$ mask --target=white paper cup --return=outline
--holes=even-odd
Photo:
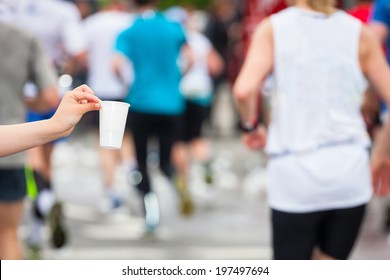
[[[130,105],[124,102],[110,101],[101,101],[102,107],[99,113],[100,121],[99,119],[100,133],[100,146],[104,148],[111,149],[120,149],[122,145],[123,138],[127,116],[129,109]]]

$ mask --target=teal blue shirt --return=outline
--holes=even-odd
[[[134,82],[126,99],[131,106],[131,111],[145,113],[171,115],[180,115],[185,109],[185,105],[184,98],[179,89],[179,84],[182,76],[177,61],[183,45],[186,43],[185,33],[180,25],[166,19],[161,13],[150,11],[139,16],[131,27],[121,33],[118,38],[116,44],[116,50],[122,53],[132,61],[134,69]]]

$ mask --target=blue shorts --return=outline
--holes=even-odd
[[[54,114],[56,110],[52,110],[44,113],[40,113],[32,111],[28,111],[27,116],[27,122],[32,122],[44,120],[50,119]]]
[[[25,177],[24,168],[15,168],[11,169],[0,169],[0,202],[15,202],[23,199],[26,195],[27,190]]]

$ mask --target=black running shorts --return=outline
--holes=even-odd
[[[347,259],[357,238],[365,211],[365,204],[357,207],[324,211],[305,213],[288,213],[276,210],[272,210],[272,234],[274,254],[274,259],[288,260],[292,259],[299,260],[307,260],[312,258],[313,248],[317,247],[324,253],[333,258],[342,260]]]
[[[17,168],[13,169],[0,169],[0,202],[14,202],[18,201],[22,199],[26,196],[26,183],[24,171],[24,168]]]

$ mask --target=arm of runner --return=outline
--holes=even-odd
[[[194,63],[194,57],[193,52],[188,44],[187,43],[182,46],[182,50],[181,51],[183,55],[185,58],[185,63],[182,74],[183,76],[190,70]]]
[[[33,97],[27,97],[25,101],[27,106],[31,109],[40,112],[46,112],[50,110],[54,110],[58,105],[60,101],[60,97],[57,84],[57,77],[55,70],[46,54],[44,50],[36,38],[32,38],[30,45],[29,51],[29,79],[36,86],[38,91],[38,95]]]
[[[98,110],[101,108],[100,101],[93,93],[91,89],[85,85],[79,87],[72,91],[67,92],[64,96],[54,116],[48,120],[12,125],[6,125],[0,126],[0,153],[0,157],[6,156],[15,153],[52,141],[58,138],[66,136],[70,134],[75,126],[86,112],[94,110]]]
[[[46,88],[40,91],[40,95],[32,98],[26,97],[25,102],[25,103],[28,108],[37,112],[46,112],[50,110],[54,110],[58,105],[60,100],[59,95],[58,88],[55,86],[47,88]]]
[[[219,77],[217,76],[221,74],[225,65],[223,60],[219,53],[218,53],[214,47],[210,46],[210,50],[207,57],[207,62],[210,75],[214,77]]]
[[[390,70],[382,50],[379,42],[368,28],[363,27],[361,35],[360,46],[360,61],[363,71],[375,89],[381,96],[388,106],[390,106]],[[376,193],[383,194],[389,191],[390,185],[390,121],[387,119],[384,124],[384,126],[376,138],[372,156],[371,166],[372,170],[373,183]]]
[[[258,110],[258,100],[262,83],[271,71],[273,66],[273,36],[272,27],[270,19],[265,19],[256,29],[252,38],[247,55],[242,68],[234,85],[233,91],[235,99],[240,115],[242,123],[246,124],[250,123],[253,124],[257,122]],[[265,143],[265,133],[264,129],[252,129],[254,131],[246,134],[253,134],[249,136],[244,136],[244,140],[248,147],[253,149],[254,148],[264,147]]]

